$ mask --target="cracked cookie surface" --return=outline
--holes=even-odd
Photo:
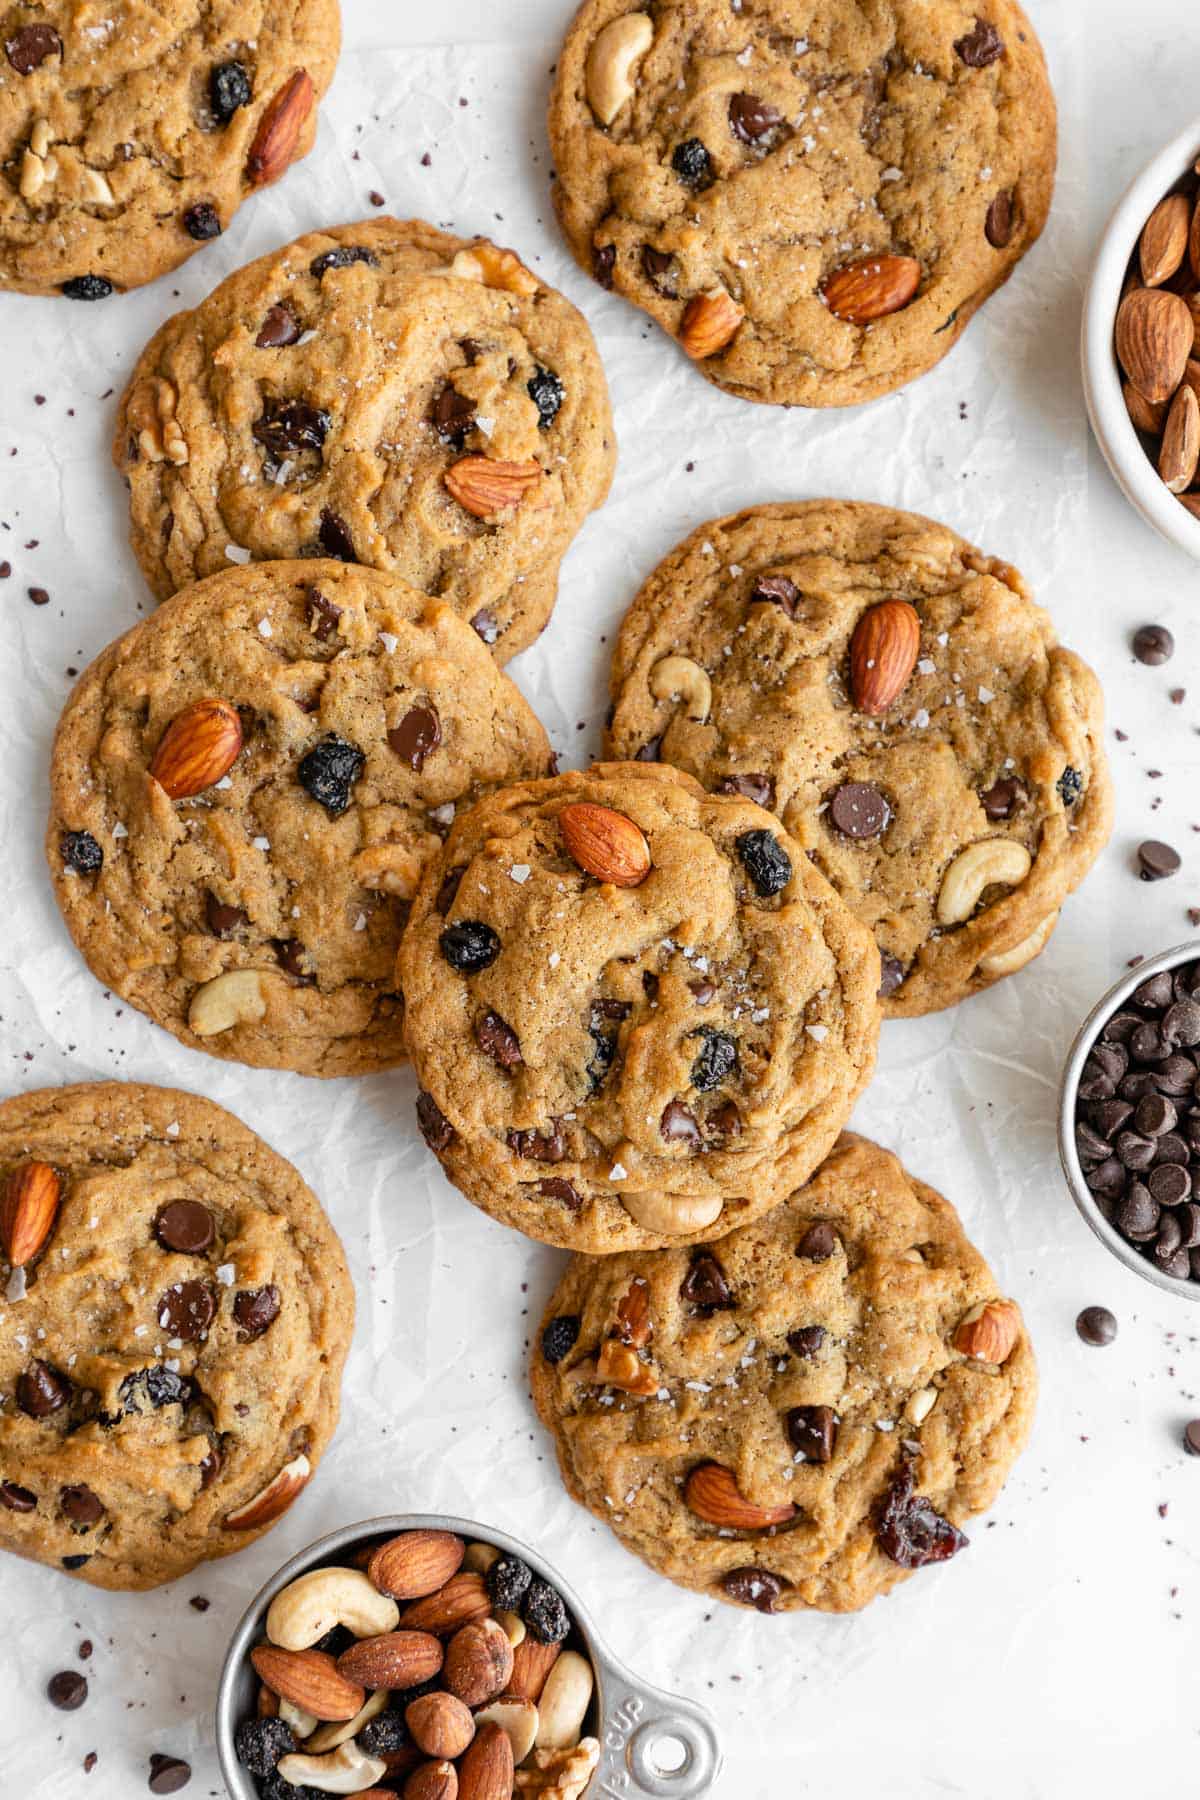
[[[653,755],[684,769],[712,791],[731,783],[773,809],[859,918],[875,932],[883,958],[885,1015],[913,1015],[947,1007],[1026,965],[1047,943],[1063,901],[1079,885],[1108,839],[1114,802],[1103,746],[1103,699],[1091,669],[1058,643],[1050,620],[1013,567],[979,552],[947,528],[919,516],[853,502],[813,501],[757,507],[703,525],[665,558],[637,595],[622,626],[614,658],[608,752],[615,756]],[[912,609],[911,674],[883,713],[861,711],[849,666],[855,631],[872,608],[897,599]],[[679,662],[704,683],[704,713],[680,695]]]
[[[145,1588],[173,1579],[202,1560],[244,1548],[284,1511],[315,1469],[337,1423],[341,1374],[353,1327],[354,1293],[339,1242],[315,1197],[295,1170],[227,1111],[192,1095],[134,1084],[107,1083],[35,1091],[0,1103],[0,1192],[35,1162],[54,1174],[58,1201],[45,1238],[22,1270],[11,1271],[7,1233],[0,1257],[8,1294],[0,1312],[0,1546],[107,1588]],[[241,1516],[263,1495],[254,1517]]]
[[[418,1121],[451,1180],[482,1210],[538,1239],[594,1253],[712,1237],[765,1210],[805,1178],[831,1145],[873,1068],[878,1030],[878,960],[869,936],[769,813],[742,799],[706,796],[690,778],[663,767],[612,764],[513,787],[487,798],[457,822],[424,877],[399,954],[408,1046],[421,1084]]]
[[[1012,0],[652,0],[584,0],[564,44],[549,112],[557,211],[575,258],[601,282],[639,305],[682,343],[707,378],[743,399],[833,407],[871,400],[916,378],[947,354],[973,314],[1037,240],[1050,208],[1056,160],[1056,112],[1042,52],[1026,15]]]
[[[530,1367],[534,1400],[555,1442],[567,1491],[604,1521],[630,1550],[677,1584],[765,1611],[858,1609],[927,1563],[945,1560],[963,1547],[959,1528],[993,1503],[1028,1435],[1037,1394],[1034,1355],[1015,1305],[999,1300],[994,1277],[947,1201],[905,1171],[893,1154],[846,1133],[810,1182],[777,1209],[703,1248],[574,1259],[549,1304]],[[964,1336],[963,1323],[988,1304],[999,1306],[1006,1336],[990,1342]],[[739,1504],[777,1518],[772,1526]]]
[[[242,201],[309,151],[315,136],[318,102],[332,79],[339,47],[340,21],[336,0],[174,0],[164,7],[139,0],[17,0],[0,18],[0,155],[7,177],[0,200],[0,288],[90,300],[146,282],[176,266],[228,226]]]
[[[393,983],[396,946],[424,862],[437,852],[454,811],[493,785],[546,771],[552,759],[545,733],[521,695],[454,611],[389,574],[325,560],[241,567],[195,585],[109,647],[82,677],[62,716],[53,752],[47,853],[58,901],[77,946],[99,979],[191,1047],[250,1064],[326,1076],[366,1073],[402,1060],[402,1006]],[[196,772],[187,755],[208,757],[216,717],[216,756]],[[183,728],[188,740],[165,771],[161,763]]]
[[[503,662],[534,640],[551,616],[560,561],[586,517],[607,495],[616,457],[605,375],[583,315],[506,251],[484,241],[451,237],[425,224],[382,218],[311,234],[235,272],[195,310],[169,319],[146,348],[120,405],[113,454],[131,489],[131,543],[158,598],[249,553],[255,561],[321,554],[393,571],[454,607]]]

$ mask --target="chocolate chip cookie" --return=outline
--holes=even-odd
[[[966,1237],[954,1209],[876,1144],[845,1134],[812,1180],[777,1209],[699,1250],[666,1249],[599,1260],[576,1256],[551,1301],[530,1368],[535,1403],[555,1441],[563,1479],[571,1495],[602,1518],[629,1549],[680,1586],[765,1612],[856,1610],[928,1564],[946,1561],[967,1545],[962,1526],[993,1503],[1028,1434],[1036,1398],[1036,1364],[1019,1312]]]
[[[243,199],[281,176],[314,143],[318,102],[332,79],[341,36],[337,0],[244,0],[220,6],[185,0],[152,7],[129,0],[20,0],[4,9],[0,39],[0,140],[7,178],[0,204],[0,288],[91,301],[148,281],[173,268],[227,228]]]
[[[299,1173],[224,1109],[192,1095],[142,1085],[109,1083],[40,1090],[0,1103],[0,1277],[8,1283],[0,1315],[0,1546],[107,1588],[147,1588],[180,1576],[204,1558],[226,1555],[249,1544],[283,1513],[309,1480],[337,1423],[340,1380],[353,1326],[354,1294],[339,1241]]]
[[[60,722],[53,754],[47,852],[58,902],[79,949],[99,979],[191,1047],[250,1064],[326,1076],[367,1073],[402,1059],[402,1004],[392,981],[399,934],[424,863],[437,852],[457,808],[495,784],[546,771],[553,763],[546,735],[517,689],[449,605],[420,594],[393,574],[318,560],[236,567],[191,587],[107,649],[79,681]]]
[[[1026,965],[1048,942],[1062,904],[1090,869],[1112,829],[1112,789],[1102,746],[1103,700],[1092,671],[1061,645],[1018,572],[928,519],[879,507],[831,500],[755,507],[700,527],[661,563],[636,598],[622,627],[614,659],[608,750],[613,756],[661,758],[688,771],[711,791],[744,794],[772,810],[879,941],[885,1014],[910,1016],[947,1007]]]
[[[1040,234],[1049,211],[1056,165],[1056,113],[1043,53],[1016,0],[689,0],[584,0],[565,41],[549,112],[557,210],[573,254],[603,287],[615,289],[656,318],[711,381],[746,400],[837,407],[874,399],[922,375],[948,352],[978,307],[1003,283]]]
[[[235,273],[194,311],[169,319],[144,352],[119,409],[113,454],[130,487],[133,548],[158,598],[236,561],[320,555],[398,572],[414,585],[449,602],[502,662],[534,640],[550,618],[560,561],[587,514],[607,495],[616,456],[604,371],[585,319],[506,249],[446,235],[425,224],[384,218],[311,234]]]
[[[482,1210],[542,1241],[596,1253],[708,1239],[762,1214],[807,1176],[830,1147],[873,1068],[877,1038],[879,965],[873,942],[776,819],[743,797],[708,797],[691,778],[664,767],[616,764],[517,785],[487,798],[458,821],[424,875],[399,955],[408,1047],[421,1085],[417,1120],[451,1180]]]

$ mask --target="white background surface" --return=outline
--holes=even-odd
[[[1183,939],[1200,896],[1199,568],[1155,539],[1126,507],[1089,446],[1075,356],[1082,288],[1098,229],[1126,180],[1199,104],[1194,12],[1187,0],[1031,0],[1059,92],[1064,138],[1058,199],[1046,239],[938,371],[907,392],[855,413],[824,416],[755,408],[715,394],[641,316],[579,276],[554,233],[542,123],[548,72],[571,0],[344,0],[346,48],[314,155],[175,277],[94,308],[8,297],[0,307],[0,554],[14,569],[0,589],[0,842],[3,846],[0,1036],[4,1091],[114,1075],[191,1087],[228,1105],[301,1167],[344,1235],[359,1290],[359,1324],[346,1378],[343,1426],[318,1480],[272,1534],[248,1551],[151,1595],[103,1595],[46,1569],[4,1562],[0,1795],[118,1800],[144,1792],[149,1752],[182,1754],[196,1766],[189,1794],[219,1793],[209,1716],[225,1637],[257,1585],[291,1552],[334,1524],[393,1507],[473,1513],[535,1539],[589,1598],[603,1633],[649,1678],[709,1702],[728,1744],[721,1798],[1063,1800],[1196,1791],[1200,1463],[1182,1456],[1179,1430],[1200,1408],[1200,1311],[1137,1282],[1095,1245],[1071,1206],[1056,1165],[1053,1119],[1058,1068],[1079,1019],[1131,956]],[[410,1075],[324,1085],[201,1059],[101,992],[66,941],[40,861],[49,739],[69,678],[149,605],[124,537],[123,494],[106,456],[116,389],[156,323],[245,260],[305,229],[365,215],[371,188],[394,210],[509,241],[588,311],[612,380],[622,461],[610,506],[588,525],[565,564],[559,608],[541,643],[512,667],[562,750],[581,761],[598,749],[609,634],[644,574],[687,529],[746,502],[829,493],[924,509],[1025,570],[1068,641],[1098,666],[1109,697],[1120,811],[1112,846],[1033,970],[946,1016],[886,1028],[878,1078],[855,1118],[952,1199],[1031,1319],[1045,1391],[1033,1443],[969,1553],[857,1617],[767,1620],[708,1605],[659,1581],[562,1495],[524,1389],[525,1342],[562,1260],[487,1221],[447,1186],[413,1130]],[[50,1710],[43,1685],[86,1635],[95,1641],[89,1703],[72,1716]],[[1149,834],[1175,842],[1184,872],[1155,888],[1134,879],[1131,852]],[[1165,670],[1134,665],[1127,638],[1145,620],[1168,623],[1180,649]],[[1119,1314],[1118,1343],[1098,1352],[1075,1340],[1075,1312],[1096,1301]],[[49,607],[30,606],[28,585],[50,589]]]

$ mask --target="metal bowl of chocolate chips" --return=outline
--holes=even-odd
[[[1193,941],[1145,960],[1102,998],[1080,1029],[1067,1060],[1060,1097],[1059,1146],[1062,1164],[1076,1204],[1095,1233],[1127,1269],[1184,1300],[1200,1301],[1200,942]]]

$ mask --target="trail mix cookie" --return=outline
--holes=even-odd
[[[885,394],[926,372],[951,348],[971,317],[1039,237],[1049,211],[1056,163],[1056,112],[1043,55],[1029,22],[1016,0],[738,0],[584,0],[565,41],[549,111],[557,210],[575,258],[606,288],[614,288],[659,320],[711,381],[744,399],[811,406],[849,405]]]
[[[220,6],[177,0],[167,7],[109,0],[102,6],[73,0],[22,0],[5,9],[0,40],[0,144],[7,177],[0,205],[0,288],[90,301],[144,283],[173,268],[227,228],[243,199],[279,177],[312,147],[319,103],[332,78],[341,36],[337,0],[244,1]]]
[[[133,548],[158,598],[236,561],[321,555],[391,570],[454,606],[502,662],[534,640],[550,617],[560,560],[590,510],[602,503],[612,479],[615,443],[603,370],[587,324],[575,308],[505,251],[487,241],[451,237],[423,223],[379,218],[308,235],[236,272],[195,310],[169,319],[145,349],[119,409],[113,454],[130,487]]]
[[[107,649],[79,681],[60,722],[53,754],[47,852],[58,901],[75,942],[99,979],[191,1047],[250,1064],[326,1076],[365,1073],[402,1060],[402,1004],[393,983],[396,946],[423,865],[438,849],[457,808],[491,786],[553,766],[547,736],[520,694],[449,605],[418,593],[394,575],[324,560],[234,568],[190,588]]]
[[[146,1588],[173,1579],[200,1561],[242,1549],[281,1515],[309,1480],[337,1423],[341,1374],[352,1331],[355,1297],[340,1245],[316,1199],[295,1170],[228,1112],[196,1096],[142,1085],[110,1083],[41,1090],[0,1103],[0,1274],[8,1283],[0,1323],[0,1546],[107,1588]]]
[[[629,1549],[677,1584],[765,1612],[859,1609],[921,1567],[946,1560],[966,1546],[962,1526],[993,1503],[1029,1432],[1036,1396],[1034,1356],[1016,1304],[998,1297],[994,1278],[949,1204],[877,1145],[847,1133],[808,1184],[771,1213],[694,1252],[678,1249],[573,1261],[550,1303],[530,1371],[537,1410],[555,1439],[563,1479],[571,1495],[603,1519]]]
[[[690,778],[663,767],[614,764],[508,788],[461,817],[424,875],[399,956],[408,1046],[421,1084],[418,1123],[452,1181],[482,1210],[540,1240],[593,1253],[707,1239],[764,1212],[810,1173],[831,1145],[873,1068],[878,1030],[878,963],[873,943],[776,820],[744,798],[706,796]]]
[[[1103,698],[1091,670],[1061,645],[1019,573],[926,518],[869,505],[815,501],[753,508],[700,527],[661,563],[636,598],[622,627],[614,659],[608,751],[612,756],[661,758],[686,770],[712,791],[742,793],[772,809],[876,938],[882,954],[885,1013],[910,1016],[949,1006],[1027,964],[1048,942],[1060,907],[1094,863],[1111,829],[1112,790],[1102,745]]]

